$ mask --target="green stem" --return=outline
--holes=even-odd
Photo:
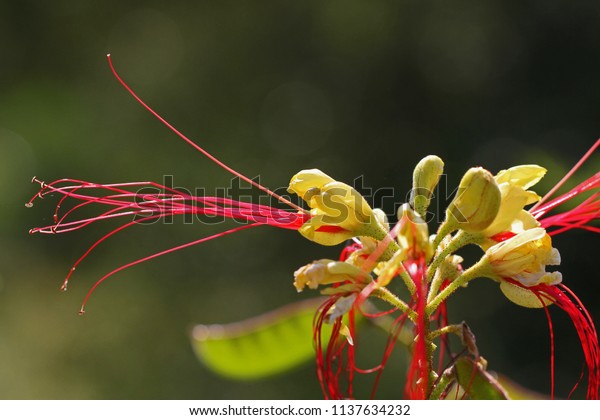
[[[442,335],[447,334],[458,334],[460,337],[460,333],[461,333],[463,328],[464,328],[462,324],[451,324],[453,325],[448,325],[444,327],[442,327],[429,333],[428,336],[428,340],[432,341],[436,338]]]
[[[415,297],[416,295],[416,286],[412,278],[402,263],[400,263],[401,269],[402,270],[398,273],[404,282],[411,295],[411,296]]]
[[[428,387],[426,395],[430,395],[432,391],[434,385],[437,379],[437,375],[433,368],[433,351],[435,347],[434,343],[429,339],[429,335],[430,325],[428,321],[430,316],[426,313],[421,316],[425,316],[424,328],[424,332],[423,330],[426,351],[426,355],[427,369],[429,373],[428,378]]]
[[[379,298],[389,303],[393,306],[397,308],[404,313],[406,313],[409,318],[412,322],[416,323],[418,314],[408,306],[405,302],[395,295],[388,289],[384,287],[379,287],[372,292],[371,295]]]
[[[432,279],[438,267],[444,262],[445,258],[464,246],[475,242],[479,239],[479,235],[470,234],[464,231],[460,231],[457,235],[455,235],[444,249],[437,255],[435,257],[428,268],[426,276],[427,282],[431,282]],[[436,294],[443,278],[437,286],[436,284],[437,289],[434,290],[433,284],[432,286],[428,298]]]
[[[374,215],[372,220],[375,220],[361,231],[357,232],[357,236],[367,236],[384,243],[385,248],[381,251],[379,251],[380,255],[376,256],[373,260],[380,261],[387,261],[401,248],[391,236],[388,231],[384,229],[378,221],[376,221]],[[377,249],[374,253],[378,253]]]
[[[476,277],[484,276],[487,272],[488,264],[487,258],[484,257],[477,263],[472,266],[457,278],[431,300],[426,307],[426,312],[429,317],[438,307],[438,306],[460,287],[463,286]]]
[[[455,378],[455,367],[451,366],[445,370],[437,383],[430,393],[429,398],[431,400],[439,400],[443,393],[454,380]]]
[[[378,281],[383,286],[387,286],[394,276],[399,275],[402,279],[410,293],[414,298],[416,291],[416,285],[404,266],[402,262],[405,258],[403,251],[399,250],[387,261],[380,271]]]
[[[446,219],[440,226],[432,243],[433,252],[436,252],[437,248],[441,242],[447,235],[451,233],[457,229],[456,225],[452,222],[451,224],[447,217]]]

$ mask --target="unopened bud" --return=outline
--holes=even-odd
[[[413,173],[413,186],[411,191],[410,204],[421,217],[424,217],[429,206],[435,187],[436,187],[443,172],[444,162],[438,156],[430,155],[422,159],[416,166]]]
[[[372,281],[372,277],[361,269],[345,262],[326,259],[322,259],[313,262],[302,267],[295,271],[294,276],[294,285],[299,293],[307,286],[311,289],[317,289],[320,285],[324,285],[349,281],[353,283],[367,283]]]
[[[500,190],[492,174],[483,168],[478,167],[469,169],[462,178],[456,196],[446,210],[447,218],[459,228],[469,232],[477,232],[482,230],[489,226],[494,220],[499,210],[501,199],[501,195]]]

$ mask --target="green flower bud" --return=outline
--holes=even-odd
[[[422,159],[416,166],[413,173],[413,187],[411,192],[410,203],[414,210],[422,217],[424,217],[429,206],[435,187],[436,187],[443,172],[444,162],[438,157],[434,155],[429,155]]]

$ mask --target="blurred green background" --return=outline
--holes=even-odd
[[[413,165],[431,152],[443,157],[451,186],[470,165],[482,165],[493,171],[517,164],[538,162],[551,170],[536,191],[543,193],[555,183],[600,135],[600,2],[540,1],[520,2],[432,1],[207,1],[193,2],[57,0],[52,2],[2,0],[0,10],[0,399],[82,399],[320,398],[321,394],[311,363],[287,375],[253,383],[233,382],[217,377],[196,360],[187,335],[195,323],[233,322],[315,294],[297,295],[292,285],[292,271],[315,258],[334,257],[340,250],[313,245],[294,232],[262,228],[219,239],[124,271],[101,286],[93,296],[85,316],[76,316],[83,296],[98,277],[126,262],[216,231],[222,227],[178,224],[144,226],[116,236],[95,251],[77,271],[67,294],[58,292],[65,273],[82,252],[113,225],[99,224],[74,233],[54,236],[28,236],[28,228],[50,223],[53,207],[51,199],[27,210],[23,205],[38,189],[28,182],[34,174],[45,181],[68,177],[106,183],[139,180],[162,181],[163,175],[173,175],[177,186],[214,188],[229,186],[230,176],[177,139],[130,98],[110,74],[104,55],[110,52],[119,71],[137,92],[176,126],[231,166],[273,188],[283,187],[298,169],[317,167],[344,182],[363,174],[366,187],[395,187],[400,201],[409,189]],[[549,393],[549,334],[543,311],[520,309],[509,303],[491,281],[480,280],[449,301],[451,321],[468,320],[491,367],[535,390]],[[563,276],[600,321],[597,239],[576,231],[554,240],[563,255]],[[564,398],[578,378],[583,360],[574,331],[565,316],[553,310],[556,332],[557,393]],[[399,369],[389,368],[378,396],[397,399],[404,383]],[[386,337],[367,330],[374,354],[378,355]],[[599,168],[596,157],[578,179]],[[388,201],[383,208],[392,214],[395,204]]]

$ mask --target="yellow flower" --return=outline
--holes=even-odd
[[[311,209],[311,218],[300,227],[299,232],[308,239],[323,245],[336,245],[355,236],[368,236],[381,241],[388,233],[363,197],[353,188],[348,185],[334,180],[318,169],[302,170],[291,179],[288,192],[297,194],[305,200]]]
[[[536,285],[543,281],[549,284],[555,284],[560,282],[560,273],[548,273],[544,270],[546,265],[560,265],[560,255],[557,249],[552,247],[551,238],[543,228],[537,227],[522,232],[511,238],[488,248],[484,258],[487,258],[494,275],[500,278],[511,278],[528,287]]]
[[[513,223],[527,219],[526,225],[531,227],[540,225],[523,209],[527,205],[537,202],[540,198],[535,192],[527,190],[532,186],[536,184],[546,173],[546,169],[537,165],[520,165],[501,171],[494,177],[499,187],[501,195],[501,203],[496,217],[492,223],[480,233],[484,236],[488,238],[502,232],[511,230]],[[484,248],[490,245],[488,242]]]
[[[364,271],[348,263],[327,259],[321,259],[300,268],[294,272],[294,285],[299,293],[307,286],[311,289],[317,289],[320,285],[324,285],[343,282],[349,280],[360,283],[367,283],[372,281],[372,277]]]
[[[540,308],[552,302],[544,300],[544,305],[537,295],[527,288],[541,284],[555,285],[562,281],[562,276],[560,272],[546,272],[546,265],[560,265],[560,255],[558,250],[552,247],[551,239],[544,229],[539,227],[535,227],[524,231],[513,237],[488,248],[482,260],[484,268],[483,272],[487,276],[500,281],[500,287],[505,296],[515,303],[525,307]]]

